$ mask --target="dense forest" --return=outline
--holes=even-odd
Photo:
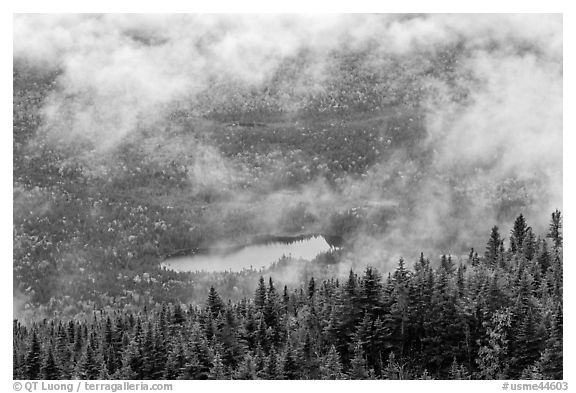
[[[562,379],[562,168],[562,15],[288,15],[29,15],[14,17],[13,106],[13,376],[19,379],[523,379]],[[198,257],[219,250],[239,249],[270,239],[306,239],[315,234],[331,241],[310,260],[289,255],[224,271],[172,270],[166,261],[175,256]]]
[[[286,60],[267,82],[274,88],[268,93],[224,79],[202,94],[201,108],[191,104],[183,109],[167,107],[161,122],[141,127],[104,150],[85,134],[74,138],[58,135],[70,125],[51,125],[44,108],[63,90],[61,70],[41,67],[16,58],[13,70],[13,97],[14,291],[19,311],[30,314],[62,312],[72,315],[121,301],[127,304],[157,302],[194,301],[204,295],[206,286],[217,285],[220,292],[230,296],[235,286],[245,295],[255,287],[241,282],[257,281],[259,272],[245,272],[249,277],[239,280],[237,276],[176,273],[159,269],[159,261],[178,251],[209,247],[223,239],[238,243],[248,243],[258,236],[317,233],[341,237],[352,247],[355,239],[384,236],[391,226],[403,225],[419,203],[420,195],[409,191],[434,181],[464,181],[463,177],[446,180],[446,174],[428,170],[432,154],[419,145],[425,134],[420,100],[428,88],[423,81],[433,68],[448,80],[454,77],[451,64],[464,54],[459,45],[451,45],[431,59],[422,53],[418,59],[403,56],[391,58],[383,70],[370,63],[370,48],[334,50],[330,56],[333,69],[323,93],[290,94],[297,107],[288,112],[277,103],[310,61],[306,52]],[[504,217],[533,202],[518,193],[531,188],[533,183],[513,180],[488,191]],[[456,191],[459,211],[472,202],[478,192],[476,186]],[[418,66],[418,60],[426,61],[427,67]],[[351,95],[341,93],[344,86]],[[401,202],[386,202],[393,197]]]
[[[203,305],[164,304],[129,312],[94,310],[92,316],[82,320],[51,318],[26,325],[14,320],[14,378],[21,379],[412,379],[562,379],[563,306],[562,297],[562,249],[561,212],[555,211],[546,238],[536,237],[522,215],[515,220],[508,247],[496,226],[492,230],[483,255],[471,249],[469,259],[455,263],[451,256],[443,255],[437,265],[422,255],[410,270],[401,258],[394,272],[384,277],[372,266],[359,273],[351,270],[347,279],[310,280],[306,286],[277,288],[272,279],[260,278],[254,296],[233,302],[224,300],[212,286]]]

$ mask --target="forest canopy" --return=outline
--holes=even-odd
[[[401,258],[395,270],[384,278],[376,268],[368,267],[361,272],[350,271],[346,279],[311,279],[303,286],[293,288],[276,286],[272,278],[260,277],[254,295],[234,301],[224,299],[213,286],[206,290],[205,303],[198,305],[160,303],[126,312],[113,308],[95,310],[83,319],[47,318],[29,325],[14,320],[14,379],[369,379],[563,379],[562,237],[560,212],[555,211],[547,237],[536,237],[521,214],[515,221],[508,247],[495,226],[492,230],[483,255],[471,249],[468,260],[454,261],[450,255],[443,255],[437,265],[422,255],[409,270]]]
[[[447,379],[561,379],[562,373],[563,48],[562,15],[511,14],[141,15],[59,15],[23,14],[14,16],[13,89],[13,376],[20,379],[230,379]],[[216,250],[237,250],[265,239],[302,239],[321,234],[328,249],[309,260],[286,255],[274,261],[260,258],[235,271],[172,270],[166,259],[175,256],[195,257]]]

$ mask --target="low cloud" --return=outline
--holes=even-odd
[[[425,134],[417,146],[430,157],[417,163],[412,154],[401,149],[388,156],[385,162],[375,164],[364,178],[350,177],[337,192],[318,179],[309,183],[293,201],[304,204],[319,217],[330,208],[340,210],[351,208],[360,200],[403,210],[401,216],[393,218],[384,233],[373,234],[366,227],[356,241],[356,253],[371,254],[364,259],[394,259],[406,249],[458,252],[467,247],[494,224],[506,225],[514,215],[525,211],[538,229],[544,230],[550,211],[562,207],[562,15],[445,15],[425,15],[16,15],[14,22],[14,59],[61,71],[55,88],[43,106],[44,123],[40,135],[62,144],[88,141],[97,152],[107,152],[143,128],[162,131],[160,124],[176,109],[182,108],[199,118],[229,102],[244,102],[245,94],[235,98],[231,85],[242,91],[265,95],[273,78],[287,62],[303,58],[304,64],[274,94],[274,105],[289,114],[330,89],[330,76],[335,67],[334,51],[368,52],[363,67],[376,75],[387,67],[421,88],[418,106],[424,119]],[[247,174],[212,147],[203,146],[193,159],[191,175],[199,185],[233,187]],[[287,199],[285,193],[269,194],[262,203],[261,225],[273,227],[280,218],[277,207]],[[529,195],[522,203],[511,201],[509,210],[502,199],[515,193]],[[402,69],[390,68],[391,59],[401,59]],[[239,191],[238,199],[251,199],[250,195]],[[429,62],[434,58],[445,68]]]

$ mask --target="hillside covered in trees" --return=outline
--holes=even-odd
[[[223,299],[212,286],[203,305],[166,304],[125,312],[112,309],[95,311],[85,319],[49,318],[26,326],[14,320],[14,379],[21,379],[381,379],[563,379],[562,233],[560,212],[555,211],[547,238],[536,237],[521,215],[515,221],[508,246],[494,226],[483,256],[471,249],[469,260],[457,262],[444,254],[436,267],[423,254],[410,270],[402,258],[394,271],[385,277],[371,266],[360,272],[350,271],[347,279],[311,280],[300,288],[277,287],[271,278],[260,277],[255,294],[234,302]]]
[[[152,379],[275,379],[562,378],[562,168],[562,15],[339,14],[329,15],[23,15],[14,16],[13,107],[13,376],[19,379]],[[266,239],[308,239],[315,235],[330,240],[314,258],[255,258],[241,268],[225,270],[171,269],[166,260],[174,256],[198,257],[219,250],[242,249]]]

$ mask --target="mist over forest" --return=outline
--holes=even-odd
[[[400,257],[411,267],[424,252],[435,269],[448,257],[463,265],[482,260],[491,229],[499,227],[506,260],[516,260],[513,226],[519,215],[524,216],[538,255],[549,238],[550,213],[562,210],[562,15],[333,14],[329,15],[19,15],[14,16],[13,96],[14,317],[29,322],[45,316],[88,318],[93,310],[136,310],[165,302],[203,304],[211,286],[225,299],[236,301],[254,295],[260,275],[271,276],[278,285],[307,286],[310,279],[348,278],[350,271],[374,267],[385,276],[396,271]],[[263,269],[252,268],[236,272],[175,272],[160,265],[167,257],[252,244],[256,239],[312,236],[325,235],[331,249],[308,262],[287,256]]]

